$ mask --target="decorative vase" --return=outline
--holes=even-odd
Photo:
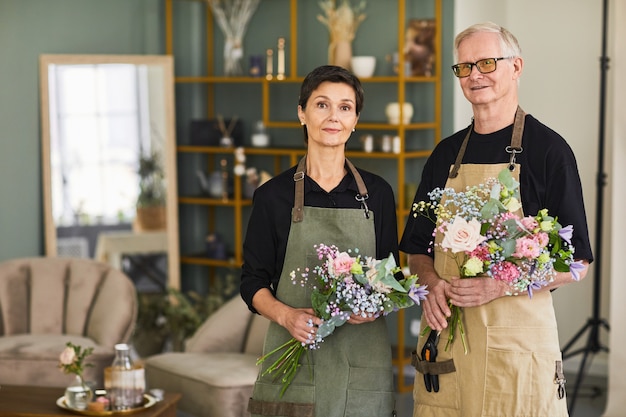
[[[389,123],[395,125],[400,124],[400,104],[396,102],[392,102],[387,105],[385,111]],[[412,104],[405,102],[402,106],[402,124],[409,124],[414,112]]]
[[[239,76],[243,75],[241,61],[243,57],[243,51],[242,42],[240,38],[228,36],[230,37],[226,37],[224,49],[224,74],[227,76]]]
[[[86,410],[89,402],[91,402],[94,393],[80,375],[76,375],[74,381],[65,389],[65,401],[67,406],[72,409],[79,410]]]
[[[339,66],[350,70],[351,65],[352,51],[352,46],[351,41],[347,40],[341,40],[337,41],[331,41],[329,48],[329,64]]]

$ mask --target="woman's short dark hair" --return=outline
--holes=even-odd
[[[323,65],[312,70],[304,79],[301,86],[298,105],[304,110],[311,95],[323,82],[342,83],[346,84],[352,87],[355,93],[355,108],[357,116],[359,115],[363,106],[364,98],[364,92],[360,80],[353,73],[342,67],[331,65]],[[308,138],[306,124],[304,127],[305,143]]]
[[[356,113],[359,115],[363,106],[364,94],[360,80],[354,74],[342,67],[330,65],[324,65],[316,68],[307,75],[301,85],[299,100],[299,104],[304,111],[306,104],[312,93],[315,90],[324,82],[343,83],[347,84],[354,89],[356,100]]]

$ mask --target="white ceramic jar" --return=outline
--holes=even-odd
[[[351,59],[351,67],[352,71],[357,77],[362,78],[368,78],[373,76],[374,74],[376,63],[376,56],[353,56]]]
[[[389,123],[395,125],[400,124],[400,104],[396,102],[390,102],[386,107],[385,112]],[[414,112],[412,104],[405,102],[402,107],[403,124],[409,124]]]

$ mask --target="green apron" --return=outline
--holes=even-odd
[[[324,340],[319,349],[310,351],[300,359],[301,366],[295,378],[282,397],[278,396],[281,386],[280,380],[274,381],[275,375],[260,376],[275,359],[271,358],[263,364],[255,385],[249,408],[252,416],[311,417],[392,417],[394,403],[393,394],[393,374],[391,364],[391,350],[385,319],[381,317],[373,322],[356,325],[346,324],[338,328]],[[358,248],[363,256],[376,256],[376,245],[373,213],[363,203],[364,209],[330,209],[303,206],[303,181],[306,168],[305,157],[300,161],[294,180],[296,184],[296,199],[286,252],[285,260],[276,295],[279,300],[294,307],[311,307],[310,289],[292,283],[289,273],[298,268],[308,267],[312,270],[320,262],[314,248],[314,244],[336,245],[341,251]],[[292,337],[287,330],[272,321],[267,333],[264,346],[264,354],[281,345]],[[367,191],[359,174],[350,162],[346,161],[359,185],[359,196],[367,196]]]
[[[439,378],[440,392],[430,392],[426,390],[422,373],[425,367],[422,361],[414,357],[417,370],[413,393],[415,404],[413,417],[564,417],[568,415],[565,397],[559,394],[559,385],[555,383],[555,374],[563,375],[556,320],[550,291],[542,291],[534,294],[532,299],[525,294],[497,299],[479,307],[463,308],[463,317],[468,350],[466,355],[458,332],[451,348],[445,351],[445,344],[449,333],[447,328],[441,333],[436,362],[443,364]],[[469,136],[469,131],[445,186],[462,192],[466,187],[483,183],[486,178],[495,177],[505,167],[513,168],[512,175],[519,182],[520,165],[514,163],[515,153],[522,152],[521,139],[523,128],[524,112],[518,108],[511,146],[506,148],[511,155],[511,163],[495,164],[460,164]],[[451,255],[436,247],[434,261],[435,271],[448,282],[453,276],[459,276],[458,266]],[[420,353],[427,337],[420,337],[416,353]],[[441,242],[442,236],[439,232],[434,242]],[[422,316],[422,328],[426,327],[426,320]]]

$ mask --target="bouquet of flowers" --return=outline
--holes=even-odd
[[[313,269],[312,274],[308,268],[295,270],[289,273],[293,282],[303,285],[310,284],[312,289],[311,300],[314,311],[324,322],[318,326],[316,335],[306,345],[293,338],[260,358],[257,362],[257,366],[276,354],[280,353],[278,359],[265,370],[262,375],[273,374],[282,381],[281,398],[300,368],[300,357],[311,349],[319,349],[324,339],[333,333],[336,328],[345,324],[352,313],[366,317],[378,317],[420,303],[428,293],[425,286],[417,285],[418,278],[415,274],[398,280],[393,275],[400,271],[392,254],[387,258],[380,260],[360,256],[357,249],[340,252],[337,246],[315,245],[318,258],[325,261]],[[314,282],[310,283],[309,278],[313,278]]]
[[[435,224],[435,231],[443,232],[443,240],[436,244],[445,252],[451,252],[458,265],[460,278],[484,276],[507,282],[510,286],[509,296],[526,293],[532,298],[533,292],[553,281],[556,272],[571,272],[573,279],[578,280],[580,271],[584,268],[582,262],[573,260],[574,248],[571,244],[573,226],[562,227],[555,217],[550,216],[547,209],[543,209],[535,216],[522,217],[518,214],[521,207],[519,196],[519,184],[506,168],[499,173],[498,178],[490,178],[483,184],[467,187],[465,191],[458,192],[450,188],[436,188],[428,194],[430,201],[421,201],[413,205],[414,216],[421,215],[431,219]],[[454,340],[458,328],[466,354],[467,348],[460,307],[449,304],[452,313],[449,319],[450,327],[446,350]],[[428,326],[422,334],[431,331]]]

